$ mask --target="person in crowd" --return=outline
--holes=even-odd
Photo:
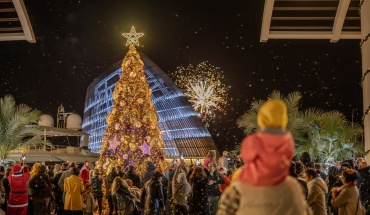
[[[215,215],[218,209],[218,205],[219,199],[221,193],[219,189],[219,185],[224,183],[225,182],[223,178],[224,177],[221,177],[219,173],[216,169],[216,168],[212,163],[208,163],[209,176],[208,177],[208,182],[206,186],[208,195],[208,201],[210,209],[210,213],[211,215]]]
[[[82,195],[81,195],[84,191],[84,187],[82,179],[78,176],[80,172],[80,170],[76,167],[72,167],[74,168],[70,168],[71,174],[71,176],[67,177],[64,181],[64,192],[66,192],[64,205],[65,215],[81,215],[83,214],[82,209]]]
[[[113,182],[112,187],[112,192],[111,190],[112,195],[113,203],[117,209],[119,215],[129,215],[133,214],[134,211],[136,206],[136,202],[139,200],[135,198],[135,196],[131,191],[125,180],[120,177],[116,177]]]
[[[221,156],[218,161],[218,165],[221,169],[222,168],[228,169],[229,165],[229,152],[227,151],[223,151],[222,158]]]
[[[59,215],[59,214],[62,215],[64,214],[64,206],[62,198],[63,198],[63,192],[58,185],[58,182],[62,174],[63,164],[64,166],[64,168],[68,168],[68,163],[64,162],[62,165],[56,164],[54,168],[54,174],[52,178],[51,179],[51,183],[52,193],[54,197],[55,213]]]
[[[1,190],[0,193],[0,206],[2,206],[5,202],[5,192]],[[0,215],[6,215],[5,211],[2,209],[0,209]],[[5,174],[4,175],[5,177]]]
[[[132,180],[128,179],[126,179],[126,182],[130,189],[132,193],[132,195],[133,193],[138,202],[140,201],[141,193],[142,193],[141,189],[133,185],[133,184]]]
[[[66,178],[72,175],[72,169],[76,167],[77,167],[75,162],[70,162],[68,166],[69,169],[65,171],[63,171],[61,176],[58,182],[58,186],[59,186],[61,190],[64,190],[64,182]]]
[[[171,166],[166,168],[165,173],[166,174],[164,174],[169,183],[168,182],[167,193],[166,210],[166,214],[169,215],[171,215],[173,210],[173,204],[171,204],[172,194],[172,188],[173,178],[175,171],[177,161],[175,158],[172,162]]]
[[[4,166],[0,166],[0,180],[2,180],[2,179],[5,175],[5,170]]]
[[[316,169],[308,168],[307,170],[306,168],[304,175],[304,179],[306,180],[308,188],[308,195],[307,200],[308,204],[311,208],[313,213],[313,215],[325,215],[327,214],[326,207],[325,194],[328,192],[328,188],[325,182],[322,178],[318,176]]]
[[[81,168],[80,173],[81,176],[82,171],[86,169],[89,170],[90,170],[89,166],[89,162],[90,161],[86,160],[85,159],[84,164]]]
[[[92,193],[92,189],[90,184],[86,184],[85,187],[85,191],[83,195],[82,196],[82,200],[83,202],[82,207],[83,215],[93,215],[94,209],[94,195]]]
[[[111,166],[107,173],[107,174],[105,182],[106,190],[106,197],[108,201],[109,209],[109,215],[113,215],[116,210],[116,207],[114,206],[112,197],[111,193],[111,189],[113,182],[117,175],[115,169],[115,167]]]
[[[337,185],[338,184],[337,181],[340,180],[338,175],[337,174],[340,167],[340,162],[338,161],[333,165],[329,166],[327,174],[327,177],[325,181],[328,186],[328,190],[331,191],[335,184],[336,184],[337,187],[339,187],[342,185]],[[332,214],[337,215],[337,208],[334,208],[331,203],[332,196],[332,192],[330,192],[329,192],[327,196],[327,208],[328,214]]]
[[[191,193],[188,198],[189,214],[190,215],[209,215],[210,213],[208,199],[208,190],[206,187],[208,183],[208,181],[209,173],[207,169],[200,166],[194,166],[193,170],[189,171],[188,175],[189,181],[191,185]]]
[[[215,166],[217,166],[216,157],[216,150],[209,150],[209,151],[205,159],[204,158],[203,166],[204,168],[208,168],[208,163],[210,163],[210,162]]]
[[[165,178],[161,173],[157,171],[153,175],[151,179],[145,183],[142,193],[140,201],[141,208],[144,210],[144,214],[147,215],[159,215],[165,212],[166,195],[166,191],[165,189],[166,185],[162,182],[163,178]]]
[[[316,163],[315,162],[314,167],[318,173],[319,176],[325,181],[327,177],[326,173],[323,171],[323,167],[322,167],[321,163]]]
[[[54,165],[48,165],[46,169],[46,173],[48,174],[49,178],[52,178],[54,175]]]
[[[291,161],[290,172],[290,176],[292,176],[294,178],[300,183],[305,199],[307,199],[308,193],[308,189],[307,182],[302,178],[298,177],[298,175],[296,173],[296,164],[297,162],[301,163],[300,161],[294,162],[295,161]],[[303,164],[302,165],[303,167]]]
[[[299,178],[303,178],[303,174],[304,174],[306,168],[304,164],[300,161],[298,160],[299,161],[295,161],[296,173],[297,177]]]
[[[86,160],[84,163],[84,164],[80,171],[80,176],[83,181],[84,185],[85,185],[90,182],[90,178],[89,180],[90,174],[89,161]]]
[[[299,159],[303,164],[304,164],[305,168],[314,168],[314,163],[312,161],[311,154],[310,156],[309,152],[303,152]]]
[[[135,171],[135,167],[133,165],[129,165],[128,168],[128,172],[125,174],[124,179],[130,179],[133,183],[133,185],[139,188],[142,188],[143,185],[140,177]]]
[[[27,183],[29,180],[30,176],[28,167],[24,165],[25,161],[23,161],[23,167],[19,164],[14,164],[16,165],[12,166],[12,170],[8,177],[8,179],[10,186],[10,192],[8,201],[7,214],[12,215],[25,215],[27,212],[28,204]]]
[[[358,172],[361,176],[360,197],[361,201],[363,205],[365,208],[369,208],[370,206],[370,167],[365,159],[361,158],[363,159],[359,159],[358,165],[359,169]]]
[[[234,163],[233,161],[234,170],[235,170],[241,167],[242,165],[243,167],[243,163],[242,160],[240,156],[240,151],[238,151],[235,156]]]
[[[8,200],[10,192],[10,185],[8,179],[9,176],[11,171],[13,170],[11,169],[13,168],[9,167],[5,170],[5,174],[1,181],[2,185],[3,188],[4,186],[5,196],[5,200],[3,204],[2,203],[1,208],[3,211],[7,211]]]
[[[229,177],[227,175],[227,170],[224,168],[220,168],[218,172],[219,172],[221,177],[223,178],[224,182],[223,184],[219,185],[219,189],[221,193],[230,185],[231,181]]]
[[[125,177],[125,173],[122,171],[122,167],[120,166],[116,166],[116,172],[117,176],[122,177],[120,178],[124,178]]]
[[[47,174],[46,167],[45,165],[41,165],[39,169],[37,174],[32,177],[29,182],[29,188],[32,189],[33,213],[39,215],[49,215],[50,213],[51,188],[51,184],[49,179],[49,175]]]
[[[49,178],[54,178],[55,175],[59,175],[59,173],[61,177],[62,170],[62,166],[60,164],[56,164],[53,169],[53,173],[51,177]]]
[[[190,192],[191,188],[186,178],[187,168],[185,162],[182,160],[180,160],[181,163],[177,166],[175,171],[173,175],[172,184],[172,199],[171,197],[173,206],[171,214],[176,215],[187,215],[188,213],[188,206],[186,201],[186,197]]]
[[[141,189],[133,185],[133,183],[130,179],[126,179],[126,182],[130,189],[132,194],[135,196],[136,206],[134,210],[131,214],[134,215],[140,215],[142,214],[139,207],[140,203],[141,193],[142,193]]]
[[[28,204],[27,215],[34,215],[33,210],[33,206],[32,191],[34,191],[30,188],[28,182],[27,185],[28,200]],[[37,175],[41,166],[41,163],[34,163],[30,172],[30,178],[32,178]]]
[[[98,205],[98,207],[99,215],[102,215],[102,200],[103,196],[102,185],[103,183],[102,178],[99,174],[98,170],[96,169],[92,171],[93,173],[92,178],[91,176],[91,181],[92,193],[94,197],[94,200],[97,201]]]
[[[338,215],[348,215],[363,214],[365,213],[362,213],[363,206],[362,208],[361,203],[359,200],[359,192],[357,187],[356,186],[357,172],[354,170],[347,168],[349,169],[344,170],[342,174],[341,180],[343,185],[340,187],[334,187],[332,190],[332,197],[331,202],[333,206],[338,208]]]
[[[289,176],[290,162],[294,154],[294,142],[291,133],[286,130],[288,119],[287,109],[285,103],[279,99],[270,99],[261,106],[257,115],[257,124],[261,130],[246,137],[242,143],[241,154],[244,164],[237,181],[231,184],[222,194],[219,205],[218,215],[241,214],[276,215],[302,215],[307,214],[307,204],[302,193],[301,188],[297,180]]]
[[[141,176],[141,180],[143,184],[144,184],[151,179],[154,173],[156,166],[153,162],[149,161],[150,162],[147,162],[146,170]]]

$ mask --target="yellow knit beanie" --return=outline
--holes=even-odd
[[[257,123],[260,129],[271,128],[280,128],[285,129],[287,125],[288,122],[287,109],[285,102],[279,99],[271,99],[267,101],[260,107],[260,108],[257,115]]]

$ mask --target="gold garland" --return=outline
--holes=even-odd
[[[370,33],[360,42],[360,47],[362,52],[362,47],[365,42],[369,39],[370,35]]]
[[[359,5],[359,7],[358,12],[360,16],[361,14],[361,8],[365,1],[366,0],[362,0]]]
[[[361,84],[362,88],[363,87],[363,83],[368,73],[370,73],[370,69],[369,69],[362,75]]]
[[[363,123],[367,114],[368,115],[370,112],[370,105],[365,111],[363,116],[362,119]]]

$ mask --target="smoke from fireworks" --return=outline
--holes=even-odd
[[[181,89],[188,98],[194,108],[199,114],[203,121],[208,125],[215,118],[217,111],[225,114],[225,109],[227,102],[227,88],[223,82],[224,77],[223,72],[219,67],[215,67],[206,61],[199,64],[195,67],[191,64],[186,68],[182,66],[178,67],[176,73],[175,71],[173,75],[175,80],[175,84]]]

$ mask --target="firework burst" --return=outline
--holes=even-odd
[[[207,125],[215,118],[217,112],[225,113],[225,109],[227,102],[227,87],[222,82],[224,78],[223,72],[219,68],[212,65],[206,61],[199,64],[194,68],[194,66],[190,64],[187,68],[183,67],[178,67],[176,72],[174,73],[174,77],[176,85],[180,87],[180,88],[188,98],[194,108],[199,114],[201,118],[205,121]]]

